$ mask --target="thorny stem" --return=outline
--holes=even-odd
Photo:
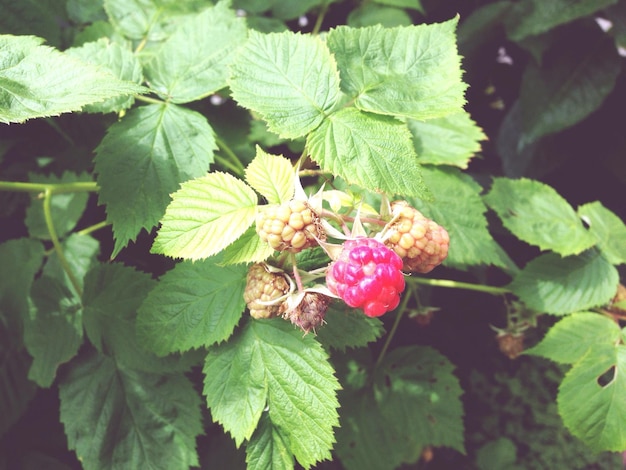
[[[478,291],[488,293],[494,295],[501,295],[509,293],[511,291],[503,287],[490,286],[478,284],[475,284],[458,281],[442,279],[433,279],[418,277],[409,277],[405,280],[410,283],[429,285],[435,287],[442,287],[464,289]]]
[[[376,368],[379,366],[383,359],[396,332],[400,322],[406,310],[407,305],[409,300],[411,296],[408,292],[403,297],[400,305],[397,309],[398,313],[397,314],[393,325],[390,331],[387,336],[386,340],[380,353],[374,367]],[[414,293],[413,289],[409,287],[412,295]]]
[[[290,260],[292,264],[293,270],[293,275],[295,282],[296,280],[296,285],[298,289],[298,292],[303,292],[304,288],[297,266],[296,258],[294,253],[290,253]]]
[[[45,222],[53,245],[62,267],[65,271],[77,294],[82,297],[82,289],[69,264],[64,254],[52,219],[51,206],[51,199],[53,194],[51,190],[47,189],[44,193],[43,208]]]
[[[223,140],[216,136],[216,142],[220,150],[227,156],[230,161],[231,166],[230,167],[236,174],[240,176],[244,176],[245,170],[240,160],[230,148]]]
[[[18,182],[0,181],[0,191],[28,192],[58,194],[66,193],[89,192],[97,192],[99,189],[95,182],[80,182],[53,184]]]

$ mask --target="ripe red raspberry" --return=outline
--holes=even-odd
[[[436,223],[422,215],[419,211],[413,208],[405,201],[393,201],[391,207],[395,220],[388,229],[388,235],[384,243],[394,250],[403,260],[404,270],[412,272],[427,273],[443,262],[447,256],[449,245],[449,236],[447,231]]]
[[[258,263],[252,265],[248,270],[246,286],[244,292],[244,299],[250,311],[251,316],[256,319],[271,318],[279,315],[280,311],[280,303],[269,305],[264,303],[275,301],[289,292],[290,286],[285,274],[280,272],[271,272],[269,267],[264,263]]]
[[[314,329],[323,323],[326,312],[328,309],[331,298],[323,294],[315,292],[305,292],[294,307],[288,308],[288,302],[282,305],[285,306],[286,310],[283,316],[293,324],[299,327],[307,334],[310,330],[316,331]]]
[[[306,201],[295,199],[279,205],[267,206],[260,211],[256,222],[257,232],[261,239],[269,243],[272,248],[279,251],[287,251],[296,253],[317,244],[315,237],[321,240],[325,240],[325,235],[318,216]]]
[[[367,316],[376,317],[394,309],[398,306],[401,292],[405,289],[405,280],[401,271],[402,261],[399,256],[379,241],[371,238],[362,237],[346,241],[339,256],[328,268],[326,278],[327,286],[330,291],[344,300],[348,306],[362,308]]]

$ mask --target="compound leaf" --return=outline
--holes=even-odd
[[[250,30],[250,39],[239,51],[231,67],[231,75],[229,83],[234,98],[240,105],[258,113],[267,121],[269,130],[287,138],[296,138],[305,135],[320,125],[324,118],[339,99],[339,77],[334,60],[323,42],[317,37],[290,32],[263,34]]]
[[[65,427],[69,448],[75,450],[79,459],[86,468],[98,470],[136,468],[172,470],[182,470],[199,464],[195,446],[196,436],[202,432],[200,399],[191,382],[181,374],[159,375],[119,368],[113,359],[101,355],[93,354],[76,362],[60,385],[61,419]]]
[[[134,239],[142,228],[150,229],[158,223],[170,201],[170,194],[177,190],[180,183],[205,174],[213,160],[213,152],[216,148],[212,130],[205,117],[194,111],[170,104],[142,106],[129,111],[125,118],[111,126],[96,151],[95,168],[98,175],[97,180],[100,187],[99,202],[106,206],[108,220],[112,223],[115,240],[115,245],[111,258],[115,257],[128,242]]]
[[[144,88],[132,82],[121,80],[108,71],[83,62],[69,55],[42,44],[43,39],[32,36],[22,36],[0,35],[0,54],[3,58],[0,67],[0,123],[22,122],[28,119],[52,116],[73,111],[80,111],[83,106],[99,102],[122,95],[130,95],[145,92]]]
[[[479,141],[487,139],[481,128],[479,128],[466,111],[458,113],[439,118],[422,121],[411,119],[407,121],[408,127],[413,137],[414,144],[420,164],[452,165],[465,169],[473,156],[482,149]]]
[[[529,307],[534,310],[551,314],[561,315],[584,310],[602,305],[608,302],[615,294],[619,280],[618,272],[613,265],[606,260],[598,250],[593,249],[585,252],[578,256],[571,256],[563,258],[554,252],[539,256],[528,263],[514,279],[508,287]]]
[[[551,187],[538,181],[523,178],[518,180],[503,178],[495,178],[491,189],[484,199],[487,204],[496,212],[502,221],[504,226],[520,239],[544,250],[552,250],[564,256],[578,254],[596,244],[596,239],[589,231],[585,229],[580,218],[569,204]]]
[[[294,175],[295,171],[290,161],[281,155],[273,155],[265,152],[257,145],[255,157],[245,170],[245,176],[248,184],[266,198],[268,204],[279,204],[288,201],[293,197],[294,191]]]
[[[205,176],[183,183],[180,190],[173,194],[173,202],[168,206],[151,251],[171,256],[194,260],[206,258],[218,253],[244,233],[255,220],[258,199],[256,193],[242,181],[226,173],[215,172]]]
[[[594,452],[607,451],[620,451],[626,447],[626,425],[622,417],[626,415],[626,402],[623,398],[626,393],[626,346],[605,344],[592,347],[572,368],[566,375],[560,386],[557,397],[558,409],[565,425],[574,435],[584,441]]]
[[[158,50],[152,60],[146,64],[145,71],[150,87],[164,98],[176,103],[184,103],[198,100],[226,86],[228,75],[228,66],[232,60],[234,51],[245,41],[247,33],[244,19],[236,16],[235,11],[229,8],[227,2],[219,2],[213,7],[209,8],[198,14],[189,17],[179,25],[177,29]]]
[[[341,89],[349,96],[355,98],[355,106],[361,110],[388,115],[399,116],[421,120],[434,118],[460,112],[465,102],[464,93],[467,85],[461,79],[460,57],[457,52],[455,30],[458,18],[436,24],[388,28],[378,25],[362,28],[340,26],[330,31],[327,40],[329,48],[336,58],[341,78]]]
[[[184,261],[178,264],[161,278],[157,286],[151,290],[138,311],[137,326],[140,341],[151,350],[160,355],[197,348],[226,340],[231,335],[245,308],[243,293],[245,287],[247,270],[247,266],[220,266],[221,257],[214,257],[193,263]]]
[[[578,207],[578,213],[589,226],[589,230],[597,239],[599,248],[610,262],[615,265],[626,263],[626,226],[622,220],[614,213],[603,206],[601,202],[596,201],[585,205]]]
[[[267,401],[269,416],[273,424],[289,436],[289,450],[303,467],[308,468],[318,461],[330,458],[330,450],[334,441],[333,430],[338,424],[336,391],[339,386],[326,354],[319,344],[309,335],[302,337],[301,331],[281,319],[267,320],[250,320],[230,342],[211,348],[205,366],[205,395],[213,416],[231,433],[237,442],[249,437],[256,426]],[[247,411],[242,421],[242,409]],[[252,395],[255,402],[249,403]]]
[[[327,117],[319,127],[307,137],[307,147],[312,157],[322,168],[342,177],[349,183],[353,183],[370,190],[409,196],[428,197],[428,192],[423,182],[416,154],[412,144],[410,134],[405,124],[393,118],[360,111],[354,108],[345,108]]]
[[[542,341],[535,346],[525,351],[525,354],[538,355],[560,363],[573,364],[582,358],[588,350],[597,345],[609,345],[616,344],[621,334],[619,326],[613,321],[607,317],[596,313],[588,312],[582,312],[569,315],[552,326]]]

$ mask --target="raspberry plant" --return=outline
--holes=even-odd
[[[626,448],[626,337],[621,323],[626,318],[623,132],[624,71],[624,1],[485,1],[193,0],[55,0],[24,3],[0,0],[0,327],[0,466],[10,468],[225,468],[297,468],[394,469],[409,463],[421,468],[570,468],[574,465],[615,465]],[[557,436],[551,451],[533,436]]]

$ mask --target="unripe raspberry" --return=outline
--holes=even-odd
[[[385,244],[394,250],[403,260],[404,270],[412,272],[427,273],[443,262],[447,256],[449,245],[449,236],[447,231],[436,223],[422,215],[419,211],[413,208],[405,201],[396,201],[390,204],[395,220],[388,229],[388,237],[386,237]]]
[[[279,315],[280,311],[280,303],[273,305],[264,304],[260,302],[271,302],[276,300],[288,293],[290,288],[289,283],[284,274],[279,272],[270,272],[267,266],[263,263],[258,263],[250,266],[247,276],[246,286],[244,292],[244,299],[253,318],[258,319],[271,318]]]
[[[323,323],[326,312],[328,309],[331,298],[320,293],[314,292],[305,292],[300,302],[294,307],[288,310],[284,313],[284,317],[289,320],[295,325],[299,327],[306,333],[312,330],[319,326]]]
[[[294,199],[280,205],[272,205],[261,210],[257,218],[257,232],[261,239],[269,243],[272,248],[279,251],[287,251],[296,253],[317,244],[315,238],[325,241],[325,233],[322,228],[319,217],[306,201]]]
[[[404,276],[401,271],[402,261],[399,256],[379,241],[371,238],[362,237],[346,241],[339,256],[328,268],[326,278],[328,288],[331,292],[344,300],[346,304],[352,307],[362,308],[367,316],[376,317],[396,308],[400,300],[400,295],[405,286]]]

